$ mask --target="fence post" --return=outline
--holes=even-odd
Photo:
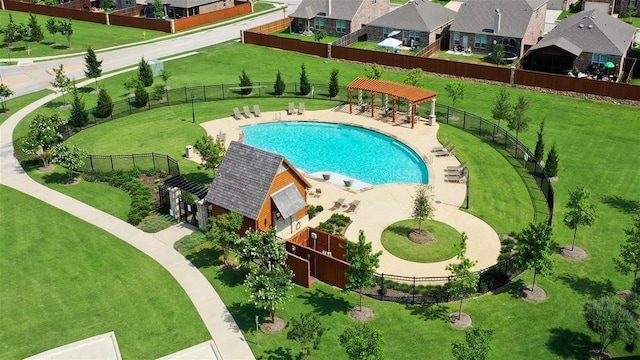
[[[127,100],[129,108],[129,112],[130,116],[132,114],[131,103],[130,99]]]
[[[380,301],[383,301],[384,293],[384,273],[382,273],[381,276],[380,293]]]
[[[166,155],[167,167],[167,173],[169,173],[170,165],[169,157],[170,156]]]
[[[463,113],[463,130],[466,130],[466,117],[467,113],[465,110]]]
[[[135,154],[130,155],[132,156],[132,163],[134,168],[136,167],[135,158]]]
[[[450,111],[450,107],[448,106],[447,105],[447,110],[446,123],[449,124]]]
[[[114,156],[110,155],[110,158],[111,168],[113,172],[114,170],[113,157]]]
[[[94,169],[93,158],[93,157],[90,153],[89,157],[90,165],[92,171],[96,171]]]
[[[184,103],[188,103],[187,94],[187,88],[185,85],[184,89],[184,93],[185,97]]]
[[[151,155],[152,155],[152,159],[153,167],[154,171],[156,171],[155,153],[152,152]]]
[[[483,121],[483,119],[480,119],[479,122],[479,130],[478,135],[481,136],[481,129]]]
[[[206,102],[207,101],[206,92],[206,85],[203,85],[203,96],[204,100],[202,101]]]
[[[505,139],[504,144],[504,149],[507,149],[507,147],[508,133],[509,132],[505,131],[505,136],[504,134]]]
[[[416,279],[414,275],[413,279],[413,283],[412,298],[412,304],[415,304],[415,300],[416,284]]]
[[[166,102],[167,106],[170,106],[169,93],[168,89],[165,88]]]
[[[221,95],[223,101],[225,98],[225,93],[224,84],[221,84]]]

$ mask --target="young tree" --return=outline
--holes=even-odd
[[[490,61],[498,65],[502,64],[505,56],[505,48],[503,44],[496,44],[493,48],[489,58]]]
[[[489,329],[484,329],[481,327],[474,327],[465,332],[465,342],[456,342],[452,344],[452,353],[457,360],[486,360],[491,349],[490,343],[493,335],[493,330]]]
[[[277,240],[275,230],[271,228],[265,231],[249,230],[239,242],[238,253],[242,262],[246,264],[252,263],[261,264],[265,266],[281,264],[285,264],[288,255],[283,243]]]
[[[321,41],[328,35],[326,31],[322,29],[318,29],[314,34],[314,39],[316,42],[320,42]]]
[[[196,141],[194,145],[195,149],[199,152],[202,160],[202,166],[207,169],[211,169],[215,175],[216,172],[224,157],[226,150],[223,142],[214,140],[212,136],[205,135]]]
[[[637,341],[639,329],[637,321],[631,313],[627,310],[613,297],[602,297],[604,298],[588,300],[584,305],[584,315],[588,328],[598,335],[600,343],[600,353],[603,353],[609,345],[619,340],[623,341],[627,344],[633,344]]]
[[[62,93],[63,100],[63,104],[66,105],[66,101],[65,96],[66,93],[69,89],[71,85],[71,80],[65,75],[63,64],[60,64],[59,68],[54,68],[53,71],[55,75],[54,81],[50,83],[54,88],[58,89],[58,91]]]
[[[52,162],[61,166],[68,170],[68,182],[72,182],[74,173],[75,173],[84,166],[86,157],[88,156],[87,152],[79,148],[75,145],[69,146],[65,143],[59,143],[52,151]]]
[[[508,125],[509,129],[516,132],[516,143],[518,140],[519,133],[526,130],[531,119],[532,118],[527,117],[526,114],[530,104],[528,100],[521,94],[513,108],[513,111],[508,119]]]
[[[26,24],[21,23],[16,25],[16,36],[14,40],[17,41],[23,41],[24,43],[24,47],[25,51],[29,52],[29,43],[31,39],[31,30],[27,24]]]
[[[456,102],[459,100],[463,100],[464,98],[464,92],[465,88],[463,83],[458,82],[453,82],[446,85],[445,89],[452,102],[452,107],[455,108]]]
[[[241,75],[239,76],[239,80],[240,94],[243,95],[250,95],[253,89],[253,84],[249,77],[244,69],[243,68]]]
[[[366,75],[365,76],[370,79],[372,79],[379,80],[382,76],[382,70],[380,66],[378,64],[374,63],[369,66],[366,71]]]
[[[80,96],[76,88],[74,86],[73,91],[73,99],[70,117],[68,123],[75,127],[81,127],[86,125],[89,121],[89,114],[85,107],[85,102]]]
[[[535,158],[537,162],[539,162],[543,159],[544,155],[544,122],[545,124],[544,118],[540,125],[539,131],[537,133],[537,140],[534,153],[534,158]]]
[[[415,68],[406,73],[406,76],[403,82],[408,85],[416,87],[420,87],[423,85],[424,79],[424,74],[422,69],[418,68]]]
[[[129,77],[123,82],[123,85],[125,88],[128,94],[131,94],[131,89],[135,90],[139,82],[139,81],[137,78]]]
[[[345,290],[350,291],[355,289],[359,290],[360,295],[359,306],[359,310],[362,311],[362,293],[365,288],[369,288],[376,284],[372,278],[379,265],[379,258],[382,254],[382,251],[376,253],[372,253],[372,243],[365,243],[365,237],[364,232],[360,229],[358,242],[345,241],[346,251],[345,259],[350,263],[350,267],[345,272],[347,282]]]
[[[547,173],[548,176],[553,177],[557,176],[558,172],[558,161],[559,161],[555,143],[554,143],[551,148],[548,154],[547,153],[547,158],[545,162],[545,169]]]
[[[224,262],[227,266],[229,263],[229,255],[231,248],[238,244],[240,237],[238,233],[241,229],[244,218],[245,217],[234,211],[209,218],[210,228],[206,235],[207,239],[223,248],[223,254]]]
[[[149,65],[147,61],[145,61],[144,57],[142,57],[138,67],[138,78],[139,82],[143,84],[144,87],[148,87],[152,85],[154,81],[153,76],[153,72],[150,65]]]
[[[322,325],[318,317],[312,313],[300,314],[300,319],[292,319],[288,326],[290,326],[290,329],[287,334],[287,339],[297,341],[301,346],[301,355],[303,360],[309,359],[310,354],[312,349],[318,349],[322,336],[326,330]]]
[[[278,70],[276,75],[276,79],[274,85],[274,93],[276,96],[280,96],[285,92],[286,86],[285,82],[283,81],[281,72]]]
[[[37,20],[36,16],[32,14],[29,14],[29,19],[28,26],[30,30],[30,41],[33,42],[40,42],[44,39],[44,35],[41,27]]]
[[[301,65],[300,82],[300,91],[301,95],[305,96],[309,94],[311,91],[311,86],[308,79],[306,71],[306,67],[304,63]]]
[[[164,17],[164,6],[162,0],[153,0],[152,7],[154,15],[157,19],[160,19]]]
[[[106,118],[112,115],[113,107],[113,103],[111,98],[104,88],[100,88],[98,96],[97,104],[94,110],[94,115],[99,118]]]
[[[360,323],[345,329],[343,333],[339,337],[339,341],[341,345],[345,350],[348,356],[349,360],[382,360],[383,356],[382,343],[383,345],[382,337],[380,332],[372,328],[367,323]]]
[[[431,201],[429,194],[430,188],[426,185],[419,185],[416,190],[416,193],[414,197],[412,217],[418,224],[418,231],[422,233],[421,225],[423,220],[432,219],[435,209]]]
[[[51,149],[61,141],[62,137],[62,132],[68,120],[62,118],[58,113],[47,116],[42,114],[37,114],[31,123],[29,133],[25,136],[23,152],[35,156],[41,160],[44,168],[48,166],[51,154],[50,153]]]
[[[136,86],[134,93],[135,97],[135,102],[137,106],[142,107],[146,106],[149,101],[149,95],[141,81],[137,81]]]
[[[2,105],[2,112],[6,112],[7,111],[7,107],[6,103],[7,99],[13,95],[14,93],[8,86],[3,83],[0,83],[0,97]]]
[[[73,29],[72,25],[71,20],[60,20],[58,24],[58,30],[62,35],[66,37],[68,42],[68,46],[71,47],[71,45],[70,38],[73,33]]]
[[[511,111],[511,107],[509,103],[509,95],[503,86],[496,97],[492,111],[492,116],[497,122],[497,126],[500,127],[500,122],[503,120],[507,120],[511,117],[510,115]]]
[[[337,96],[339,92],[339,88],[338,79],[339,70],[333,68],[330,74],[329,91],[329,98],[333,98]]]
[[[55,34],[59,32],[59,28],[58,23],[54,17],[50,18],[46,21],[46,28],[49,33],[53,36],[53,44],[55,44]]]
[[[636,285],[637,276],[640,269],[640,216],[635,216],[632,227],[628,229],[624,229],[627,238],[625,243],[621,245],[620,254],[620,258],[614,259],[616,269],[623,274],[626,275],[633,272],[633,280],[631,288],[633,292],[637,292]]]
[[[9,14],[9,18],[7,26],[1,31],[4,33],[4,42],[8,45],[7,48],[12,48],[12,44],[20,39],[20,35],[18,27],[18,24],[15,23],[12,17],[12,14]]]
[[[84,72],[87,77],[95,79],[96,91],[98,88],[97,80],[101,75],[102,71],[101,67],[103,60],[98,60],[96,54],[91,47],[87,47],[87,52],[84,58],[85,60],[85,68],[86,68]]]
[[[589,200],[590,194],[583,185],[569,192],[569,196],[570,198],[566,205],[568,210],[563,219],[564,224],[570,229],[573,230],[573,240],[571,250],[572,252],[575,246],[577,230],[581,226],[591,226],[595,220],[595,207]]]
[[[467,245],[466,247],[467,235],[463,231],[461,238],[461,243],[458,250],[457,259],[460,261],[456,264],[450,264],[446,266],[446,270],[450,271],[453,277],[448,283],[448,291],[451,297],[460,300],[458,314],[458,320],[461,318],[462,308],[464,298],[469,295],[476,292],[478,288],[479,278],[479,274],[471,270],[472,268],[477,262],[473,261],[466,257]]]
[[[170,77],[171,77],[171,73],[165,69],[164,68],[161,72],[161,78],[164,84],[165,91],[171,89],[167,87],[167,82]]]
[[[554,245],[551,237],[552,233],[552,229],[544,223],[536,224],[532,223],[517,236],[517,260],[520,267],[526,269],[533,269],[534,273],[531,290],[533,291],[535,287],[536,275],[545,275],[551,273],[553,267],[553,263],[550,257],[553,251]]]

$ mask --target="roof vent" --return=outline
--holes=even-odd
[[[590,24],[589,26],[588,24],[588,29],[592,29],[593,27],[594,26]]]
[[[581,23],[577,26],[579,26],[579,28],[583,28],[585,26]]]

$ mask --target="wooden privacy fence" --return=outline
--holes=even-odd
[[[107,24],[107,16],[103,13],[94,13],[90,11],[48,6],[16,1],[10,0],[4,0],[4,8],[7,10],[12,10],[56,17],[67,18],[103,24]]]
[[[243,15],[250,14],[252,11],[252,7],[250,3],[246,2],[233,7],[211,12],[174,20],[174,30],[175,32],[195,27],[230,18]]]
[[[290,25],[293,19],[288,17],[286,18],[280,19],[270,23],[265,24],[246,30],[246,32],[256,33],[261,34],[269,34],[281,31],[285,29],[289,28]]]
[[[310,265],[309,261],[303,258],[293,254],[289,253],[286,262],[287,266],[291,269],[294,275],[293,279],[294,283],[307,288],[311,288]]]
[[[172,33],[172,22],[170,21],[158,19],[150,19],[142,17],[134,17],[122,15],[110,14],[109,17],[109,21],[111,25],[123,26],[143,29],[159,31],[163,32]]]
[[[245,43],[253,44],[268,47],[294,51],[301,53],[318,56],[326,58],[329,57],[329,45],[324,43],[313,42],[290,38],[279,37],[265,34],[243,31],[242,34],[242,38]]]

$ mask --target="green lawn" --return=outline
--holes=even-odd
[[[392,52],[392,49],[379,47],[376,42],[366,41],[359,41],[350,45],[350,47],[361,49],[378,51],[385,52]],[[423,48],[419,48],[412,51],[410,50],[398,49],[398,53],[405,55],[414,55],[418,53]]]
[[[50,90],[42,90],[37,92],[25,95],[10,99],[6,103],[7,108],[7,112],[0,112],[0,125],[12,115],[19,110],[25,106],[43,97],[52,93]]]
[[[87,47],[91,46],[94,50],[146,40],[151,40],[168,34],[163,32],[118,26],[100,24],[76,20],[72,20],[73,33],[71,37],[71,46],[69,47],[66,38],[59,34],[55,34],[55,48],[54,45],[54,36],[49,33],[46,28],[46,21],[51,17],[43,15],[36,15],[45,37],[42,43],[28,43],[31,50],[30,55],[27,54],[24,42],[14,43],[10,54],[10,58],[35,57],[70,54],[86,51]],[[0,14],[0,24],[7,25],[10,13],[15,23],[28,23],[29,17],[28,13],[4,10]],[[0,47],[4,48],[1,57],[8,57],[6,43],[0,43]],[[143,37],[143,32],[146,32],[146,38]]]
[[[433,220],[424,221],[422,225],[423,231],[429,231],[433,236],[433,240],[425,244],[418,244],[411,241],[408,237],[409,233],[418,228],[417,223],[412,219],[408,219],[389,225],[383,232],[381,236],[381,242],[386,251],[402,259],[414,262],[424,263],[444,261],[452,258],[457,254],[456,246],[460,245],[461,234],[457,232],[454,228],[444,223]]]
[[[295,33],[290,33],[288,28],[279,32],[272,34],[273,35],[281,37],[290,38],[296,39],[304,41],[314,42],[316,41],[314,36],[307,36]],[[326,36],[319,42],[324,43],[331,43],[339,39],[341,37],[331,36]]]
[[[450,54],[445,51],[438,51],[431,56],[431,58],[451,61],[472,63],[486,65],[505,67],[510,67],[514,65],[508,64],[497,65],[486,60],[486,55],[482,54],[477,54],[473,53],[469,55]]]
[[[167,271],[150,258],[119,239],[87,223],[31,197],[0,185],[0,200],[3,205],[0,218],[0,320],[3,329],[0,334],[0,359],[19,359],[62,345],[114,330],[124,359],[151,359],[166,355],[207,340],[209,335],[200,317],[184,292]]]

